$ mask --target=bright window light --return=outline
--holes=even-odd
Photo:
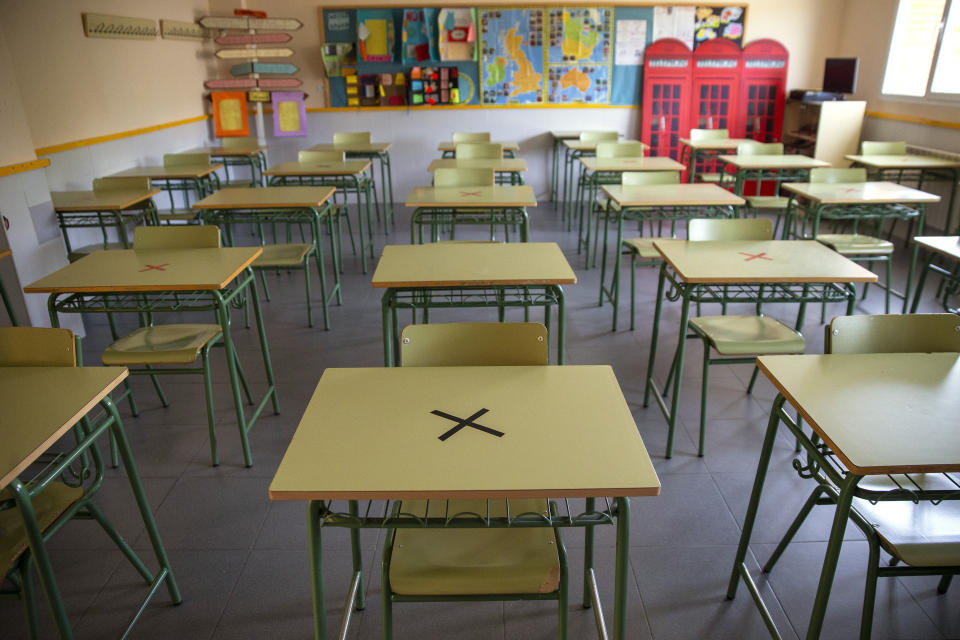
[[[960,94],[960,1],[951,5],[944,30],[934,71],[931,87],[932,93]]]
[[[900,0],[883,81],[882,92],[888,94],[922,97],[926,95],[930,72],[938,40],[940,26],[947,0]],[[955,83],[957,79],[953,78],[946,82]]]

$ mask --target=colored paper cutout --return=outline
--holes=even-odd
[[[246,94],[242,92],[212,92],[211,96],[213,104],[215,135],[219,137],[249,136],[249,120],[247,116],[247,107]]]
[[[306,115],[304,101],[304,94],[300,92],[273,92],[272,97],[272,105],[274,129],[274,136],[281,137],[306,136]]]

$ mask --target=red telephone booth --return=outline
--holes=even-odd
[[[731,40],[723,38],[716,38],[703,43],[693,52],[693,87],[691,128],[704,129],[727,129],[731,132],[737,128],[739,117],[738,102],[741,73],[741,51],[739,46]]]
[[[739,129],[731,136],[751,138],[761,142],[780,142],[782,135],[787,76],[788,52],[783,45],[773,39],[761,39],[749,43],[742,51],[743,68],[740,95],[741,110],[743,114]]]
[[[679,140],[689,134],[692,53],[686,44],[677,39],[667,38],[652,43],[645,49],[642,107],[642,123],[641,140],[649,146],[651,156],[668,156],[679,161],[681,146]]]

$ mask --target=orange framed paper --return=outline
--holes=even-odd
[[[216,137],[245,137],[250,135],[246,96],[246,92],[212,92],[213,109],[215,132]]]

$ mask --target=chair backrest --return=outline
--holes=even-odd
[[[488,132],[454,132],[452,135],[452,140],[454,144],[467,143],[486,143],[491,141],[491,134]]]
[[[253,136],[247,137],[226,137],[221,139],[221,146],[224,148],[250,148],[260,146],[257,137]]]
[[[627,141],[621,142],[607,141],[597,143],[595,152],[597,158],[613,158],[636,157],[643,157],[646,146],[642,142],[636,141]]]
[[[371,141],[371,136],[370,132],[342,132],[333,134],[333,142],[335,145],[342,144],[369,144]]]
[[[580,133],[580,142],[587,143],[595,143],[609,141],[616,142],[619,138],[619,133],[615,131],[584,131]]]
[[[403,329],[401,344],[401,366],[500,366],[548,365],[548,350],[546,326],[538,323],[509,322],[505,323],[448,323],[409,325]]]
[[[863,141],[861,144],[861,155],[906,155],[907,151],[905,141]]]
[[[118,191],[141,191],[150,190],[151,187],[150,178],[146,177],[108,177],[106,178],[95,178],[93,181],[93,191],[97,192]]]
[[[210,155],[202,153],[175,153],[173,154],[165,154],[163,158],[163,167],[192,166],[210,166]]]
[[[495,173],[493,169],[481,168],[439,168],[434,171],[434,187],[478,187],[493,186],[495,182]]]
[[[458,159],[498,159],[503,157],[503,152],[501,144],[485,142],[487,143],[457,143],[455,146],[455,157]]]
[[[70,330],[54,328],[22,327],[0,327],[0,366],[10,367],[17,366],[76,366],[76,352],[74,335]]]
[[[343,162],[345,159],[345,153],[342,151],[322,151],[302,150],[298,152],[298,162],[305,164],[315,164],[333,162]]]
[[[729,129],[691,129],[689,137],[691,141],[698,142],[696,141],[718,140],[729,139]]]
[[[859,167],[857,168],[815,168],[810,171],[808,180],[812,183],[852,183],[865,182],[867,178],[866,168]]]
[[[621,185],[650,185],[679,184],[680,180],[680,173],[677,171],[656,171],[642,172],[623,172],[621,175]]]
[[[699,218],[689,220],[687,238],[691,241],[725,241],[748,240],[771,240],[773,235],[772,221],[765,218],[731,219],[709,219]]]
[[[960,316],[953,314],[916,314],[892,315],[863,315],[843,316],[835,317],[826,329],[825,352],[834,354],[936,352],[960,352]]]
[[[738,145],[737,150],[737,155],[784,155],[784,145],[781,143],[766,143],[752,142]]]
[[[134,234],[133,245],[134,249],[174,249],[197,248],[217,248],[221,246],[220,230],[217,226],[209,225],[165,225],[163,226],[138,226],[134,228]]]

